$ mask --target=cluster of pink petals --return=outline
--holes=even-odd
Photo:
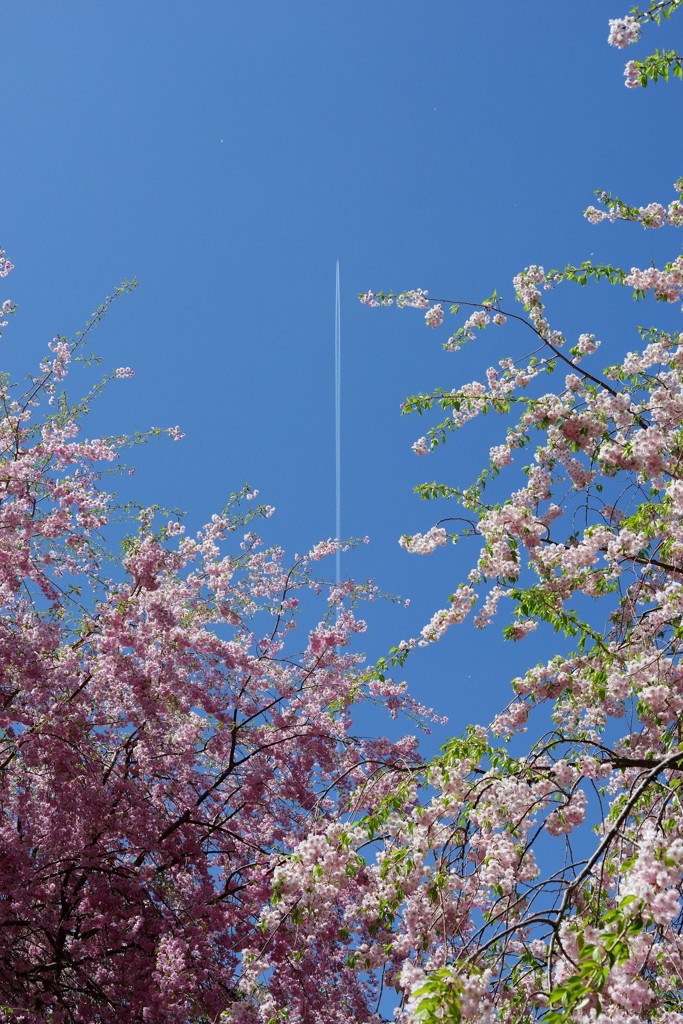
[[[674,922],[681,910],[680,882],[683,863],[683,840],[679,837],[667,843],[652,825],[648,822],[639,838],[636,857],[626,873],[620,888],[620,897],[633,896],[657,925],[668,926]]]
[[[503,314],[498,312],[491,316],[489,311],[490,307],[486,307],[472,313],[455,334],[448,339],[444,346],[447,351],[457,351],[465,339],[472,340],[475,336],[476,329],[483,329],[491,322],[499,326],[507,322],[507,317]]]
[[[652,291],[657,299],[669,302],[675,302],[683,297],[683,256],[678,256],[664,271],[653,267],[642,270],[634,267],[626,277],[624,283],[640,291]]]
[[[408,307],[422,309],[428,308],[430,304],[427,291],[420,289],[412,289],[399,295],[396,300],[397,308],[403,308]]]
[[[529,318],[535,329],[541,337],[546,337],[549,331],[549,327],[544,315],[544,307],[540,285],[546,290],[552,288],[554,282],[548,279],[542,266],[532,265],[513,278],[513,283],[517,300],[523,305],[528,314]]]
[[[441,527],[434,526],[424,534],[417,533],[411,536],[404,535],[400,539],[399,543],[401,547],[413,554],[425,555],[433,553],[438,546],[445,546],[447,539],[447,533],[445,529]]]
[[[637,19],[630,15],[623,18],[609,20],[609,26],[610,30],[608,38],[608,43],[613,46],[620,48],[625,48],[639,40],[641,31],[641,25]]]
[[[641,84],[640,69],[635,61],[628,61],[625,66],[624,71],[625,82],[624,83],[627,88],[640,88]]]
[[[14,304],[10,299],[4,300],[0,309],[0,331],[8,325],[8,321],[1,318],[8,315],[14,311]],[[6,256],[5,251],[0,248],[0,277],[6,277],[14,267],[14,266]]]
[[[195,1019],[265,1022],[287,1009],[300,1024],[366,1019],[372,984],[346,964],[348,951],[338,932],[350,899],[339,891],[361,867],[359,855],[340,841],[349,807],[373,811],[392,790],[394,766],[402,772],[417,762],[414,736],[395,741],[354,737],[350,708],[363,699],[421,720],[427,711],[408,696],[402,683],[364,678],[350,643],[366,626],[348,607],[374,592],[348,581],[334,590],[334,623],[323,600],[323,620],[291,647],[300,595],[315,601],[320,589],[304,561],[292,569],[278,548],[265,548],[252,531],[236,540],[249,518],[232,502],[193,537],[175,519],[155,530],[155,507],[141,508],[121,559],[107,561],[106,529],[120,519],[118,503],[102,486],[101,474],[119,458],[123,440],[83,439],[77,422],[49,412],[41,424],[35,420],[37,400],[51,396],[51,381],[66,379],[73,348],[56,337],[27,398],[4,390],[0,432],[0,745],[5,769],[0,777],[3,919],[0,931],[0,999],[26,1024],[138,1021],[179,1024]],[[296,904],[321,874],[330,876],[328,911],[320,893],[311,900],[311,943],[296,942],[274,907],[281,864],[291,867]],[[339,546],[328,540],[310,553],[311,559]],[[301,966],[291,953],[309,948]]]
[[[465,334],[470,339],[475,337],[475,329],[482,329],[487,326],[491,319],[486,310],[475,310],[462,326],[462,330]]]
[[[314,561],[318,561],[339,551],[347,550],[348,545],[344,545],[337,539],[328,538],[327,540],[318,542],[308,553],[308,557]]]
[[[600,345],[600,342],[596,340],[594,335],[585,333],[580,335],[576,347],[578,355],[584,356],[594,353]]]
[[[430,305],[430,301],[428,296],[428,292],[421,289],[413,289],[397,295],[392,294],[388,295],[377,295],[371,291],[360,294],[359,299],[362,304],[372,307],[385,306],[392,306],[396,302],[397,308],[407,308],[428,309]]]
[[[414,453],[420,456],[428,454],[432,449],[432,445],[425,436],[422,436],[411,446]]]
[[[677,227],[683,226],[683,203],[679,198],[670,202],[666,208],[662,204],[653,202],[644,207],[640,207],[635,214],[627,214],[619,208],[601,210],[593,206],[588,207],[584,215],[592,225],[606,221],[614,223],[619,220],[628,220],[640,222],[646,228],[660,228],[666,225]]]
[[[4,277],[8,275],[13,268],[14,270],[14,266],[6,255],[4,250],[0,249],[0,277]]]
[[[448,536],[442,526],[433,526],[424,534],[414,534],[413,537],[401,537],[398,543],[405,551],[409,551],[414,555],[430,555],[438,548],[442,548],[445,544]]]
[[[471,587],[461,586],[451,598],[448,608],[438,610],[427,624],[422,628],[420,645],[438,641],[452,625],[460,623],[467,617],[477,599],[477,595]]]
[[[680,432],[683,419],[683,336],[650,331],[643,346],[601,377],[584,375],[579,368],[600,346],[594,334],[582,333],[565,361],[559,393],[543,394],[529,386],[543,369],[543,358],[522,368],[507,360],[458,390],[437,392],[442,405],[460,428],[484,411],[519,412],[504,441],[489,449],[493,467],[509,466],[516,448],[529,445],[532,452],[518,490],[504,491],[501,505],[487,476],[459,494],[482,540],[478,560],[469,578],[471,586],[455,610],[441,609],[407,650],[436,640],[468,611],[481,588],[484,599],[474,625],[487,626],[508,598],[518,605],[506,635],[513,641],[534,632],[542,621],[567,634],[575,652],[532,668],[514,682],[515,698],[495,719],[489,732],[456,742],[429,772],[430,796],[406,790],[404,811],[384,819],[387,836],[378,889],[358,902],[393,957],[392,966],[409,1001],[399,1020],[416,1019],[422,1012],[420,990],[439,972],[447,1000],[448,980],[441,968],[477,957],[500,972],[486,982],[498,1014],[504,1014],[516,955],[540,959],[522,973],[529,1020],[546,1009],[549,957],[554,985],[574,978],[581,955],[576,932],[604,958],[607,971],[598,1014],[592,1005],[571,1012],[577,1023],[680,1024],[677,1014],[660,1008],[683,967],[683,942],[678,934],[683,827],[674,812],[683,764],[675,732],[683,711],[680,622],[683,612],[683,491]],[[590,848],[594,785],[600,787],[605,813],[598,830],[604,851],[555,929],[544,925],[553,918],[564,877],[542,875],[531,848],[539,834],[566,850]],[[557,349],[565,339],[549,325],[542,295],[555,282],[535,265],[515,278],[516,292],[539,336]],[[629,959],[608,962],[600,915],[626,898],[634,900],[624,912],[625,927],[642,915],[646,926],[628,932]],[[683,257],[664,269],[632,270],[625,284],[673,302],[683,294]],[[529,730],[538,704],[555,729],[517,759],[487,745],[490,734],[510,737]],[[681,224],[679,200],[667,207],[652,203],[630,218],[651,227]],[[614,43],[637,31],[628,19],[614,26]],[[436,546],[428,534],[401,542],[430,551]],[[391,926],[383,922],[379,908],[393,900],[397,909]],[[580,857],[566,869],[566,879],[582,870]],[[484,309],[467,327],[483,325],[490,311]],[[502,953],[489,955],[498,933]]]
[[[425,321],[426,325],[432,328],[438,328],[443,322],[444,316],[444,312],[441,304],[436,304],[429,308],[425,314]]]

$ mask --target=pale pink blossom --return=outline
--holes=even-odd
[[[7,257],[4,250],[0,249],[0,277],[4,277],[8,275],[14,268],[14,266]]]
[[[625,48],[634,43],[640,38],[641,26],[637,19],[630,15],[623,18],[615,19],[610,19],[609,24],[610,32],[608,37],[608,41],[610,45],[620,48]]]
[[[412,449],[419,457],[427,454],[432,450],[431,445],[427,438],[423,436],[413,443]]]
[[[430,621],[421,630],[422,639],[421,644],[428,642],[436,642],[443,636],[449,627],[464,620],[476,601],[476,594],[469,586],[461,586],[451,598],[449,606],[436,612]]]
[[[424,309],[428,308],[430,304],[427,291],[420,289],[414,289],[400,294],[396,300],[398,308],[409,307]]]
[[[425,315],[425,321],[427,326],[434,328],[438,328],[443,322],[444,316],[444,312],[441,304],[436,304],[428,309]]]
[[[471,339],[475,337],[475,330],[484,328],[490,321],[490,315],[484,310],[475,310],[469,317],[462,326],[461,330],[465,336]]]
[[[441,527],[434,526],[424,534],[417,533],[411,536],[402,536],[399,541],[400,546],[411,553],[416,554],[424,555],[433,553],[438,546],[444,546],[447,542],[447,533],[445,529]]]
[[[628,61],[625,66],[624,71],[625,81],[624,83],[627,88],[641,88],[640,72],[635,61]]]
[[[580,355],[591,354],[596,351],[600,344],[599,340],[596,340],[594,335],[588,334],[581,334],[576,347]]]

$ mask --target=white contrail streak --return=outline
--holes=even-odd
[[[336,517],[335,526],[337,541],[341,541],[341,327],[340,304],[340,270],[339,263],[337,259],[336,268],[335,334],[335,487]],[[339,548],[336,553],[336,580],[338,585],[341,578],[341,553]]]

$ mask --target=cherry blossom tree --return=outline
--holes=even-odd
[[[131,375],[127,366],[113,370],[80,402],[66,398],[64,380],[111,298],[74,342],[59,337],[23,395],[2,383],[0,487],[0,689],[1,723],[0,1002],[6,1020],[37,1024],[277,1024],[375,1024],[394,1010],[399,1022],[683,1024],[681,907],[683,743],[683,333],[643,328],[637,349],[603,372],[594,362],[599,340],[588,332],[568,343],[545,301],[554,288],[601,281],[668,304],[683,301],[683,262],[680,256],[663,266],[625,269],[589,263],[552,270],[528,266],[513,281],[519,306],[503,307],[496,293],[481,303],[433,300],[424,291],[363,296],[366,304],[421,308],[429,328],[446,333],[446,316],[468,314],[443,345],[451,353],[480,333],[518,325],[534,343],[529,358],[503,358],[480,380],[408,398],[405,414],[443,414],[413,445],[427,459],[457,431],[486,411],[500,414],[505,432],[476,480],[463,485],[425,484],[421,495],[449,502],[456,512],[400,543],[416,555],[441,554],[464,535],[479,545],[470,574],[415,638],[403,641],[372,669],[364,668],[351,643],[364,627],[356,606],[373,591],[348,582],[325,588],[315,575],[317,562],[340,542],[323,542],[290,566],[279,549],[262,547],[251,523],[271,513],[247,488],[192,538],[177,517],[141,508],[118,565],[111,555],[118,508],[103,473],[119,464],[126,438],[85,439],[81,424],[100,388]],[[566,638],[555,655],[513,680],[511,701],[489,724],[473,724],[425,767],[414,742],[354,738],[352,708],[361,699],[420,716],[393,672],[469,615],[485,629],[507,609],[506,637],[518,642],[549,628]],[[668,203],[637,206],[604,192],[588,221],[626,221],[664,230],[683,226],[682,179]],[[676,13],[683,0],[665,0],[610,23],[610,43],[622,47],[637,41],[644,27]],[[627,64],[626,85],[638,87],[681,70],[675,50]],[[308,600],[326,604],[321,620],[296,644]],[[534,442],[535,451],[521,471],[520,454]],[[0,276],[12,268],[0,251]]]
[[[681,0],[652,0],[645,11],[635,6],[625,18],[610,20],[609,44],[624,49],[639,40],[643,26],[652,23],[659,25],[681,7]],[[656,50],[643,61],[629,61],[625,68],[626,86],[630,88],[646,87],[649,81],[668,80],[671,75],[683,79],[683,56],[674,50]]]
[[[605,281],[638,297],[674,304],[683,301],[683,257],[661,266],[625,269],[588,262],[555,270],[529,266],[513,280],[518,306],[504,309],[496,293],[479,303],[430,298],[425,291],[360,296],[366,305],[423,309],[426,326],[445,333],[446,315],[467,316],[443,343],[448,353],[485,330],[526,332],[532,355],[502,359],[480,380],[409,397],[402,412],[442,415],[414,445],[417,456],[430,459],[455,432],[488,411],[501,415],[504,433],[479,477],[466,485],[424,484],[422,497],[449,501],[454,510],[423,534],[403,537],[402,546],[417,555],[429,555],[466,536],[479,545],[470,574],[417,637],[403,642],[375,670],[380,677],[471,614],[482,629],[510,609],[504,632],[512,642],[554,629],[563,639],[553,655],[512,681],[511,701],[488,725],[472,725],[424,770],[408,771],[376,810],[340,829],[336,822],[312,854],[308,845],[275,872],[275,899],[263,919],[265,931],[290,944],[338,921],[338,899],[348,901],[339,937],[359,971],[378,974],[400,999],[398,1021],[608,1024],[683,1023],[683,807],[683,332],[641,327],[637,347],[604,371],[595,363],[599,340],[588,332],[568,341],[548,306],[554,288]],[[633,222],[651,230],[683,227],[683,178],[668,203],[637,206],[604,192],[586,214],[590,222]],[[622,47],[637,41],[645,24],[667,18],[682,5],[672,0],[610,22],[610,43]],[[677,54],[628,64],[626,85],[643,85],[681,67]],[[518,466],[524,448],[528,466]]]
[[[356,606],[374,590],[348,582],[325,588],[313,575],[319,558],[337,550],[337,542],[323,542],[290,566],[279,548],[264,548],[250,523],[271,513],[247,488],[193,537],[178,518],[149,507],[131,511],[120,565],[112,554],[112,527],[119,531],[117,502],[105,487],[105,471],[119,464],[126,438],[85,439],[81,422],[101,388],[133,373],[125,366],[108,373],[82,401],[72,402],[65,391],[67,373],[116,295],[109,298],[77,339],[55,338],[39,372],[21,394],[3,378],[0,388],[0,808],[0,1003],[3,1020],[58,1024],[267,1021],[285,1004],[293,1021],[364,1019],[374,984],[350,966],[336,926],[345,906],[339,900],[309,942],[291,934],[297,907],[290,908],[286,940],[276,922],[265,928],[282,861],[297,848],[299,863],[318,856],[347,813],[373,813],[416,757],[414,738],[395,743],[353,737],[351,711],[361,699],[421,715],[397,684],[364,675],[351,641],[365,628]],[[311,619],[310,601],[323,605],[320,621],[297,641],[297,616]],[[266,950],[272,969],[268,980],[254,984],[254,972]],[[0,274],[5,277],[13,266],[0,251]],[[2,314],[15,312],[9,299]]]

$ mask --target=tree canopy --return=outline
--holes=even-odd
[[[683,301],[683,256],[658,267],[626,268],[589,262],[552,269],[529,265],[513,279],[517,306],[504,306],[495,292],[482,301],[431,297],[424,291],[364,294],[365,305],[423,309],[427,327],[445,333],[446,316],[459,317],[443,348],[450,353],[487,331],[522,325],[533,351],[500,358],[483,379],[409,396],[402,412],[438,418],[412,446],[425,459],[481,414],[500,414],[505,433],[473,481],[423,484],[421,497],[448,502],[448,513],[426,532],[401,539],[408,552],[426,556],[466,537],[478,546],[470,573],[416,637],[402,641],[374,666],[365,665],[351,641],[366,628],[358,609],[375,587],[318,578],[318,563],[342,542],[325,540],[291,565],[278,547],[264,548],[252,526],[272,512],[247,487],[194,536],[162,508],[119,507],[106,482],[131,437],[84,438],[81,423],[101,389],[131,374],[120,366],[77,401],[65,390],[69,371],[124,284],[75,339],[57,337],[28,387],[0,389],[0,801],[0,1002],[7,1021],[59,1024],[241,1024],[378,1022],[393,1012],[399,1022],[473,1021],[512,1024],[683,1024],[681,908],[683,739],[683,333],[641,327],[637,347],[606,369],[596,364],[597,336],[567,339],[552,313],[552,290],[590,284],[669,304]],[[506,638],[527,643],[540,628],[558,635],[557,653],[513,680],[510,699],[490,723],[473,723],[425,765],[415,739],[368,739],[354,734],[353,707],[363,700],[410,718],[429,718],[395,678],[403,665],[469,615],[485,629],[507,609]],[[682,178],[665,204],[602,193],[586,213],[590,223],[625,221],[651,230],[683,227]],[[609,42],[621,48],[638,41],[642,28],[676,14],[683,0],[665,0],[611,22]],[[635,89],[682,72],[675,50],[626,65],[626,86]],[[127,531],[119,558],[114,550],[122,519]],[[12,271],[10,259],[0,251],[0,277]]]

